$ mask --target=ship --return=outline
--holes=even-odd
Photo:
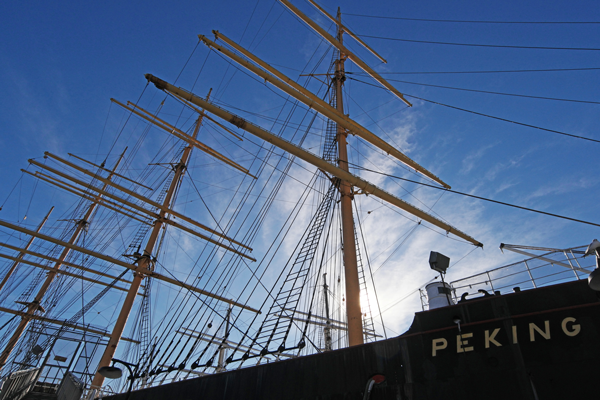
[[[331,14],[312,0],[309,6],[335,28],[333,35],[288,0],[275,3],[315,33],[327,51],[302,71],[303,85],[219,31],[197,37],[208,55],[188,86],[179,87],[176,79],[146,73],[147,84],[137,101],[111,100],[111,112],[120,118],[102,151],[60,154],[53,150],[31,160],[8,199],[15,201],[18,219],[2,219],[5,268],[0,290],[3,311],[0,365],[4,381],[0,396],[17,399],[46,392],[62,398],[293,398],[477,398],[483,393],[492,398],[557,398],[590,396],[595,371],[598,297],[592,287],[597,254],[585,246],[560,248],[502,245],[500,249],[527,256],[525,260],[492,269],[480,267],[475,275],[446,282],[447,257],[433,249],[428,260],[419,260],[421,268],[429,263],[436,276],[409,294],[421,304],[406,332],[394,335],[385,330],[370,259],[368,233],[390,231],[390,214],[409,220],[404,235],[390,234],[400,247],[418,228],[455,243],[465,257],[484,246],[477,238],[432,210],[438,201],[423,202],[412,194],[422,188],[464,195],[393,143],[403,137],[376,135],[365,121],[351,118],[346,109],[356,101],[343,90],[354,81],[383,89],[408,110],[414,103],[358,55],[360,51],[384,63],[385,59],[342,21],[342,13]],[[223,87],[236,85],[235,74],[244,74],[272,97],[249,94],[262,113],[240,107],[222,99]],[[210,54],[233,71],[214,91],[197,89]],[[376,164],[389,163],[403,172],[391,176]],[[584,220],[554,215],[570,222],[598,226]]]

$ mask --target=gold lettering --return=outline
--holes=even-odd
[[[571,317],[568,317],[562,320],[561,326],[564,333],[568,336],[572,337],[578,335],[580,332],[581,328],[579,324],[572,325],[572,330],[568,330],[567,325],[569,323],[573,323],[577,320],[576,319]]]
[[[443,338],[439,338],[437,339],[433,339],[432,344],[432,356],[435,357],[437,352],[437,350],[441,350],[446,348],[447,346],[447,340]]]
[[[543,338],[547,340],[550,339],[550,332],[549,321],[547,320],[545,321],[544,322],[545,326],[543,331],[537,326],[533,323],[530,323],[529,325],[530,341],[533,342],[535,341],[535,332],[537,331]]]
[[[500,328],[494,329],[490,337],[489,330],[485,330],[485,348],[489,348],[490,347],[490,343],[493,343],[495,346],[500,347],[502,346],[499,342],[495,340],[496,335],[497,335],[500,330]]]
[[[513,339],[512,342],[513,344],[517,344],[518,343],[517,332],[517,326],[512,325],[512,335]]]
[[[467,334],[457,335],[457,353],[469,352],[474,350],[473,346],[468,346],[469,343],[466,339],[473,337],[473,333],[465,333]]]

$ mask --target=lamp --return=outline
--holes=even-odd
[[[98,373],[107,378],[112,379],[117,379],[121,377],[122,375],[122,371],[120,368],[113,366],[104,366],[104,367],[99,368]]]
[[[449,291],[452,288],[448,288],[444,280],[444,277],[449,266],[450,258],[438,252],[431,251],[429,260],[430,268],[440,273],[440,275],[442,282],[442,286],[446,295],[447,300],[449,305],[453,304],[451,300]]]
[[[437,252],[431,251],[430,254],[429,262],[431,269],[441,273],[441,274],[445,274],[447,269],[449,266],[450,261],[449,257]]]
[[[98,371],[99,374],[109,379],[117,379],[121,377],[123,371],[119,368],[114,366],[115,363],[120,363],[124,365],[128,369],[129,373],[129,377],[130,383],[128,391],[127,390],[126,400],[129,399],[133,386],[134,379],[135,379],[133,371],[131,368],[132,367],[138,368],[138,365],[130,363],[120,360],[114,358],[112,359],[113,365],[111,366],[104,366],[99,368]]]

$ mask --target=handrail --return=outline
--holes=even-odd
[[[34,369],[14,371],[5,378],[0,389],[0,400],[20,400],[31,391],[35,384],[40,370],[38,367]]]

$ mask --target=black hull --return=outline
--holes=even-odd
[[[385,382],[374,386],[369,399],[486,399],[574,399],[597,398],[595,381],[600,375],[600,302],[596,293],[589,289],[586,281],[576,281],[517,293],[479,298],[452,306],[416,314],[412,326],[405,334],[392,339],[325,353],[217,374],[133,392],[129,399],[362,399],[368,382],[376,374],[385,375]],[[122,394],[109,399],[124,399],[126,394]],[[455,321],[456,317],[461,320],[460,331]]]

